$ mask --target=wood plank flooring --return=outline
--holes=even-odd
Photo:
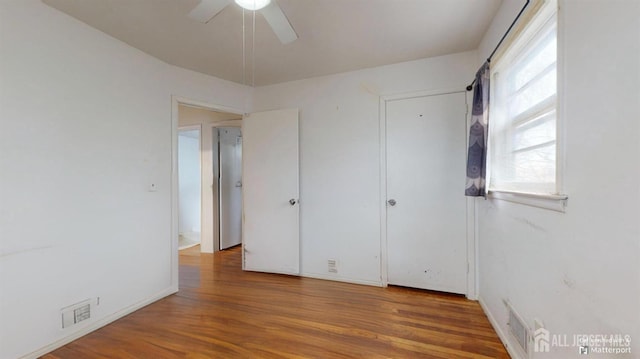
[[[240,247],[214,254],[200,254],[198,246],[180,252],[180,292],[152,304],[43,357],[47,359],[76,358],[505,358],[509,357],[478,304],[458,296],[398,287],[381,288],[296,277],[242,271]]]

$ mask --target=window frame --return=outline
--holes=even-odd
[[[498,66],[491,68],[491,98],[496,98],[496,88],[493,76],[500,72],[502,66],[500,62],[505,59],[504,56],[512,54],[511,59],[516,59],[528,51],[532,51],[536,45],[530,49],[523,51],[530,43],[544,28],[554,16],[556,20],[556,93],[551,100],[547,99],[543,100],[540,105],[536,105],[531,112],[538,115],[525,116],[531,120],[535,121],[535,117],[549,113],[549,107],[543,103],[547,101],[555,101],[556,130],[555,143],[555,191],[551,193],[536,192],[534,188],[527,192],[497,187],[492,174],[493,159],[492,150],[489,151],[487,163],[489,164],[487,173],[488,187],[488,198],[502,200],[563,212],[566,208],[568,197],[563,191],[564,149],[564,107],[563,103],[564,93],[563,88],[564,68],[563,54],[564,42],[562,13],[559,8],[557,0],[534,0],[522,17],[497,53],[492,62]],[[496,141],[496,137],[504,135],[504,129],[497,128],[495,122],[489,124],[489,148]],[[517,116],[523,116],[530,108]],[[546,68],[540,73],[547,73]],[[528,85],[523,85],[519,92]],[[490,104],[490,118],[492,113]],[[508,125],[511,129],[515,128]]]

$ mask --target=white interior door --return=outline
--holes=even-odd
[[[465,154],[466,102],[464,93],[452,93],[391,101],[387,101],[386,145],[387,153],[387,229],[388,280],[390,284],[457,293],[466,293],[467,263],[465,178]]]
[[[243,268],[247,270],[291,274],[299,274],[299,211],[298,198],[299,192],[298,109],[282,110],[254,113],[245,117],[242,123],[243,145],[243,250],[244,257]]]
[[[220,249],[226,249],[241,244],[242,189],[242,174],[241,170],[242,162],[242,139],[240,127],[222,127],[218,128],[219,140],[219,155],[220,177],[219,186],[220,199],[219,204],[220,222]]]

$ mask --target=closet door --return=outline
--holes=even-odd
[[[243,267],[246,270],[290,274],[299,274],[299,203],[298,109],[293,109],[253,113],[245,117],[242,122],[243,146]]]
[[[387,225],[388,283],[397,285],[457,293],[466,293],[467,265],[465,174],[465,154],[466,102],[464,93],[452,93],[391,101],[387,102],[386,144],[387,152]]]

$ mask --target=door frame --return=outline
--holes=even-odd
[[[460,87],[451,87],[432,90],[426,90],[380,96],[379,105],[380,178],[380,232],[381,236],[380,247],[380,261],[381,281],[383,286],[388,286],[388,249],[387,226],[387,170],[386,143],[387,103],[391,101],[457,93],[464,93],[466,104],[466,127],[467,131],[470,123],[470,109],[471,103],[468,92]],[[476,203],[474,198],[466,197],[466,231],[467,253],[467,274],[466,297],[473,300],[477,300],[477,283],[476,279],[477,265],[476,241],[477,237]],[[468,147],[468,134],[465,134],[465,143]],[[464,186],[461,186],[460,193],[464,196]]]
[[[245,113],[242,109],[230,107],[180,96],[172,95],[171,98],[171,174],[170,183],[171,213],[170,223],[171,233],[171,256],[170,260],[171,264],[171,290],[177,292],[179,288],[179,272],[178,237],[179,233],[178,214],[178,141],[179,105],[183,105],[200,108],[212,111],[232,113],[242,117]],[[212,131],[212,126],[202,126],[200,137],[205,129]],[[202,230],[204,223],[201,212],[201,241],[204,233]],[[227,126],[230,121],[223,121]],[[214,247],[216,241],[214,237]],[[203,170],[201,165],[201,174]]]

